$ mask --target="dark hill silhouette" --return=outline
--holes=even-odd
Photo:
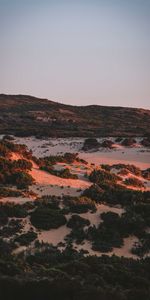
[[[44,136],[59,137],[84,136],[82,137],[114,136],[145,136],[150,134],[150,110],[136,108],[103,106],[96,105],[80,106],[74,106],[62,104],[45,99],[42,99],[26,95],[10,95],[0,94],[0,134],[11,134],[23,136],[29,136],[34,135],[39,137]]]

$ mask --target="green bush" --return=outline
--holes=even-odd
[[[86,226],[89,226],[90,225],[90,221],[87,219],[80,217],[82,216],[76,215],[72,215],[67,224],[67,227],[75,229],[82,228]]]
[[[56,210],[48,208],[40,207],[38,207],[31,215],[31,221],[32,225],[39,229],[47,230],[52,229],[58,228],[61,226],[66,224],[66,219],[65,217],[60,210]]]
[[[52,168],[54,167],[50,166],[44,166],[40,167],[40,169],[48,172],[51,174],[59,177],[69,179],[67,178],[74,179],[78,179],[78,176],[76,174],[72,174],[68,168],[67,168],[60,170],[56,170]]]
[[[20,171],[18,171],[11,175],[10,180],[11,184],[17,185],[17,187],[21,189],[25,189],[29,187],[28,186],[33,184],[34,182],[34,181],[31,175],[27,173]]]
[[[84,190],[84,191],[82,195],[86,197],[90,198],[98,203],[102,203],[101,202],[103,198],[103,193],[104,193],[103,189],[98,186],[97,184],[95,184],[91,185],[88,189]]]
[[[28,214],[26,209],[21,205],[7,202],[8,203],[0,203],[0,209],[1,213],[3,211],[7,216],[8,217],[23,218],[25,218],[27,215]]]
[[[37,238],[37,233],[36,233],[32,231],[27,231],[29,232],[20,235],[16,237],[14,241],[20,244],[21,245],[26,246],[30,244],[32,242]]]
[[[90,181],[99,185],[103,184],[108,183],[112,184],[117,182],[119,180],[123,180],[119,176],[109,172],[110,171],[102,170],[93,170],[89,176],[89,179]]]
[[[144,183],[140,180],[139,179],[134,177],[130,177],[130,178],[125,179],[124,183],[127,185],[141,188],[144,187]]]
[[[90,211],[94,211],[96,210],[96,206],[94,200],[93,202],[90,198],[83,196],[79,197],[75,197],[65,196],[63,199],[64,204],[68,207],[69,207],[71,212],[76,213],[84,213],[90,210]]]

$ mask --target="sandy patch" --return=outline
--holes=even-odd
[[[57,229],[52,229],[48,231],[42,231],[38,234],[38,238],[40,242],[44,241],[42,242],[53,244],[55,247],[58,243],[63,242],[65,242],[64,239],[66,236],[67,235],[71,232],[71,229],[69,228],[66,225],[62,226]]]
[[[38,168],[33,168],[30,172],[30,173],[35,180],[37,184],[46,185],[54,185],[67,187],[69,186],[76,189],[85,189],[92,185],[91,184],[91,183],[85,180],[75,179],[67,179],[58,177],[51,174],[45,171],[37,169]]]
[[[1,202],[11,202],[17,204],[23,204],[29,201],[33,201],[33,198],[23,197],[3,197],[5,198],[1,198],[0,201]]]

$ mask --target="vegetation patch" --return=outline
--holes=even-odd
[[[110,172],[105,170],[100,170],[100,169],[98,170],[93,170],[89,176],[89,180],[94,183],[98,184],[100,186],[106,183],[110,183],[111,184],[118,183],[116,182],[123,179],[119,176],[115,174],[111,173]]]
[[[126,179],[125,179],[124,183],[127,185],[141,188],[144,187],[144,183],[142,181],[135,177],[131,177]]]
[[[46,230],[59,228],[61,226],[66,224],[66,219],[62,212],[60,210],[56,210],[45,207],[38,207],[31,215],[31,221],[32,225],[39,229],[41,229]]]
[[[136,144],[136,140],[133,138],[125,138],[121,143],[123,146],[130,147]]]
[[[78,197],[76,197],[64,196],[63,201],[65,206],[67,206],[70,210],[70,212],[75,213],[85,213],[89,211],[89,210],[94,212],[96,210],[96,206],[94,201],[93,201],[89,198],[84,196]]]
[[[139,176],[143,175],[142,174],[142,173],[141,169],[132,164],[114,164],[110,167],[113,168],[114,168],[121,171],[122,169],[126,169],[127,170],[134,175]]]
[[[27,231],[29,232],[20,235],[16,237],[14,241],[18,243],[23,246],[27,246],[28,245],[32,242],[37,238],[37,233],[36,233],[33,231]]]
[[[100,144],[96,138],[89,138],[85,139],[82,149],[84,151],[88,151],[94,149],[98,149],[100,146]]]
[[[0,211],[7,215],[7,217],[23,218],[25,218],[28,214],[27,210],[21,205],[7,202],[7,203],[0,202]]]
[[[76,174],[72,174],[68,168],[63,169],[58,171],[59,170],[56,170],[51,167],[46,166],[42,166],[40,169],[48,172],[53,175],[63,178],[70,179],[68,178],[73,179],[78,179],[78,176]]]
[[[82,217],[78,215],[72,215],[67,224],[67,227],[75,229],[82,228],[86,226],[89,226],[90,225],[90,221],[89,220]]]

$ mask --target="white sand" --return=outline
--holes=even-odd
[[[38,238],[41,243],[43,240],[43,242],[53,244],[55,246],[59,243],[64,241],[65,236],[71,232],[71,229],[69,228],[65,225],[63,226],[62,226],[57,229],[53,229],[46,231],[40,231],[42,232],[38,234]]]
[[[62,154],[66,152],[78,152],[81,158],[85,159],[90,163],[94,163],[97,165],[102,164],[113,164],[120,163],[133,164],[143,169],[150,167],[150,151],[139,144],[136,147],[124,147],[118,144],[118,145],[115,144],[116,149],[108,149],[102,148],[95,152],[82,152],[81,149],[83,145],[85,138],[60,138],[56,139],[52,138],[39,140],[34,137],[28,138],[15,138],[16,142],[25,144],[32,150],[34,155],[38,157],[43,156]],[[141,138],[136,138],[138,144]],[[105,139],[101,138],[99,140],[101,142]],[[113,138],[110,139],[114,140]]]

